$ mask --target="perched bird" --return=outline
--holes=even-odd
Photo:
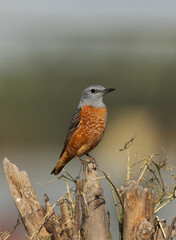
[[[61,153],[60,158],[55,167],[51,173],[56,175],[59,174],[63,167],[72,159],[76,156],[80,157],[86,154],[88,156],[90,151],[95,148],[102,138],[104,133],[107,119],[107,108],[103,102],[103,98],[105,94],[115,90],[114,88],[106,88],[102,86],[98,85],[93,85],[83,90],[81,98],[77,109],[74,115],[70,124],[64,145],[63,149]]]

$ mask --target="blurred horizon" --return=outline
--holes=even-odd
[[[176,63],[176,30],[175,26],[176,18],[176,1],[167,2],[163,0],[159,2],[151,0],[147,1],[111,1],[99,0],[86,2],[81,0],[71,1],[48,1],[42,0],[26,2],[21,0],[9,1],[1,1],[0,14],[0,27],[1,31],[0,46],[0,94],[1,124],[0,144],[1,148],[1,186],[4,193],[1,197],[0,212],[2,216],[0,220],[1,231],[11,229],[15,225],[18,214],[15,208],[5,176],[2,162],[4,157],[8,157],[11,162],[17,164],[20,170],[26,170],[41,202],[43,202],[43,193],[48,192],[50,199],[54,202],[58,199],[58,195],[64,193],[66,187],[60,182],[45,187],[35,184],[39,182],[47,182],[51,179],[50,172],[56,163],[64,142],[69,123],[78,104],[83,88],[93,84],[98,84],[108,87],[115,87],[117,90],[105,97],[104,101],[108,109],[108,122],[103,140],[92,153],[101,168],[111,173],[112,180],[118,186],[124,182],[126,171],[126,154],[117,151],[137,132],[137,136],[131,150],[131,159],[135,160],[136,153],[143,157],[156,153],[160,153],[159,159],[163,158],[163,146],[171,163],[175,165],[176,119]],[[112,200],[109,196],[110,192],[106,185],[103,184],[108,207],[112,215],[112,233],[115,240],[118,234]],[[159,214],[160,218],[166,217],[169,222],[173,217],[175,207],[173,203]],[[75,159],[65,167],[73,176],[79,173],[80,163]],[[24,232],[20,230],[9,239],[25,239]],[[59,186],[60,192],[55,191]]]
[[[175,24],[176,18],[175,9],[176,5],[175,1],[170,1],[170,5],[165,0],[161,0],[159,5],[151,0],[146,2],[141,2],[136,0],[132,2],[130,0],[122,2],[120,1],[91,1],[87,2],[79,0],[74,1],[74,5],[71,1],[40,1],[42,0],[26,2],[20,0],[8,1],[1,1],[0,16],[0,26],[1,30],[0,49],[1,54],[0,61],[5,57],[13,57],[18,51],[18,55],[33,52],[45,52],[50,55],[54,49],[58,49],[58,43],[63,46],[65,41],[74,44],[79,44],[79,41],[89,42],[91,39],[98,42],[114,41],[118,40],[122,43],[127,42],[134,42],[135,44],[148,42],[154,44],[156,48],[160,42],[168,43],[170,47],[175,43],[176,34],[175,31]]]

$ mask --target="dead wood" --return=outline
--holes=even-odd
[[[49,199],[47,195],[47,194],[44,195],[45,203],[45,215],[49,216],[46,218],[45,225],[44,225],[46,229],[51,235],[51,240],[59,240],[58,235],[56,231],[56,223],[57,218],[55,214],[54,210],[51,205],[49,201]]]
[[[159,220],[156,218],[154,222],[155,230],[155,232],[154,232],[152,240],[171,240],[175,238],[176,236],[176,226],[175,228],[176,217],[175,217],[172,222],[171,226],[167,226],[166,221],[165,219]]]
[[[149,191],[148,189],[144,189],[140,186],[138,182],[134,181],[128,181],[125,186],[123,195],[124,201],[124,217],[123,238],[125,240],[137,240],[150,239],[154,229],[154,225],[153,221],[154,217],[154,193]]]
[[[176,221],[176,217],[174,217],[174,220],[173,218],[171,226],[167,227],[169,228],[168,231],[167,235],[165,236],[167,236],[166,239],[167,240],[174,239],[172,238],[176,237],[176,225],[175,227]]]
[[[76,190],[75,205],[75,215],[74,220],[73,233],[74,231],[73,235],[72,240],[79,240],[79,231],[80,215],[80,209],[79,205],[80,199],[80,179],[77,179],[76,184]]]
[[[84,167],[84,178],[76,180],[75,204],[73,201],[70,192],[68,183],[66,181],[67,189],[67,193],[62,197],[51,207],[48,196],[45,193],[45,210],[40,204],[26,172],[20,170],[6,158],[4,161],[4,168],[11,192],[13,198],[25,228],[31,240],[85,240],[109,240],[110,238],[109,230],[110,220],[110,213],[107,218],[104,195],[100,183],[100,178],[95,168],[95,166],[88,158]],[[122,189],[123,200],[119,198],[119,203],[124,211],[124,223],[122,220],[123,231],[123,240],[172,240],[176,235],[176,216],[173,220],[171,226],[167,226],[165,220],[160,220],[157,216],[154,222],[154,192],[150,192],[147,188],[143,189],[137,181],[128,181]],[[0,239],[6,240],[11,233],[5,232],[0,234]],[[56,216],[53,208],[59,204],[61,212],[58,216]],[[82,211],[80,213],[80,199],[81,201],[81,207]],[[82,215],[82,218],[80,222],[80,215]],[[117,196],[119,197],[119,192],[117,192]],[[122,218],[123,220],[123,210],[122,212]],[[14,228],[15,231],[17,224]],[[106,177],[108,176],[104,173]],[[114,185],[112,186],[116,189]]]
[[[87,163],[85,166],[84,170],[85,178],[82,182],[82,189],[81,193],[82,197],[82,228],[81,232],[82,236],[82,239],[89,240],[106,240],[110,239],[109,233],[107,216],[106,211],[104,194],[100,184],[99,176],[92,163],[89,162],[89,159],[86,159]]]
[[[44,212],[42,206],[41,206],[34,190],[30,182],[28,175],[25,171],[19,171],[19,169],[6,158],[5,158],[3,162],[6,175],[7,179],[13,199],[18,210],[20,214],[22,221],[29,236],[33,236],[32,235],[41,224],[42,220],[44,217]],[[43,226],[38,233],[38,237],[34,239],[40,239],[49,237],[49,233],[46,230],[44,226]]]
[[[69,209],[68,204],[66,201],[67,200],[62,200],[60,204],[58,205],[60,205],[61,215],[61,227],[62,231],[60,235],[62,240],[70,240],[72,238],[73,234],[73,222],[71,210]]]

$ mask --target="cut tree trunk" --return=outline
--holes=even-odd
[[[35,192],[30,182],[28,175],[25,171],[19,171],[19,169],[6,158],[5,158],[3,164],[4,162],[4,167],[7,179],[13,199],[19,212],[24,225],[27,232],[29,236],[32,236],[35,231],[37,231],[38,227],[41,226],[42,220],[44,217],[44,213],[43,208],[40,204]],[[38,239],[43,238],[49,237],[49,233],[46,230],[44,226],[43,226],[38,233],[37,236]]]
[[[124,201],[124,219],[123,236],[123,240],[139,240],[150,239],[151,236],[154,230],[154,192],[150,192],[147,188],[144,189],[140,186],[138,182],[134,181],[128,181],[125,186],[123,195]]]
[[[99,176],[97,172],[94,167],[94,164],[90,163],[88,158],[87,161],[86,159],[87,163],[85,166],[84,170],[85,178],[82,182],[82,193],[81,191],[82,199],[82,233],[82,239],[89,240],[109,240],[110,238],[106,210],[104,194],[103,193],[103,189],[101,188]]]

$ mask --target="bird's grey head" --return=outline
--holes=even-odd
[[[80,102],[78,107],[83,107],[81,106],[89,105],[95,107],[103,107],[105,106],[103,102],[103,98],[105,94],[114,90],[116,89],[112,88],[106,88],[102,86],[98,85],[92,85],[83,90]]]

